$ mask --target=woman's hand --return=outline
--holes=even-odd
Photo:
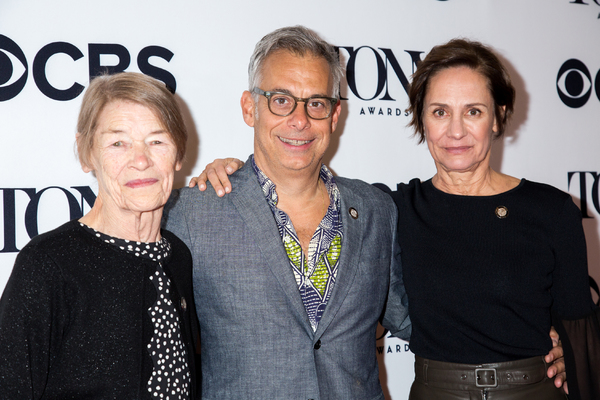
[[[231,184],[227,176],[230,175],[241,168],[245,164],[241,160],[234,158],[227,158],[225,159],[216,159],[205,167],[204,171],[197,177],[192,177],[188,185],[190,188],[198,185],[198,190],[202,191],[206,190],[207,186],[206,183],[209,180],[218,196],[221,197],[226,193],[231,193]]]
[[[568,394],[568,388],[566,380],[565,365],[563,355],[563,350],[562,345],[559,339],[559,336],[554,327],[551,327],[550,336],[552,340],[553,346],[549,354],[545,356],[545,360],[548,364],[552,363],[548,369],[547,373],[549,378],[554,378],[554,383],[557,388],[563,387],[564,392]]]

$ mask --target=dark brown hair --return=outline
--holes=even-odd
[[[508,121],[514,112],[515,92],[509,74],[498,58],[491,49],[479,42],[465,39],[453,39],[447,43],[433,47],[424,60],[420,62],[413,76],[408,95],[409,99],[409,110],[412,114],[409,125],[415,129],[415,135],[419,137],[419,143],[423,143],[425,139],[423,116],[424,103],[431,78],[444,69],[463,66],[468,67],[482,74],[488,82],[489,89],[494,102],[495,112],[498,130],[495,134],[495,138],[501,137],[504,133]]]

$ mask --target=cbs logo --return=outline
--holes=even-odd
[[[46,96],[57,101],[66,101],[74,99],[84,90],[84,86],[76,82],[66,89],[55,87],[48,78],[46,67],[52,57],[59,54],[69,56],[74,62],[85,56],[77,47],[70,43],[64,42],[54,42],[46,45],[39,50],[34,58],[32,66],[32,73],[36,86]],[[0,102],[9,100],[17,96],[25,87],[29,73],[29,65],[24,53],[20,47],[11,39],[0,34]],[[125,71],[131,63],[131,55],[125,47],[119,44],[109,44],[89,43],[88,48],[88,63],[90,79],[102,73],[113,73]],[[147,46],[140,51],[137,57],[137,66],[141,72],[164,82],[169,89],[174,93],[176,88],[176,80],[171,73],[150,63],[151,57],[159,57],[169,62],[174,54],[168,49],[158,46]],[[116,65],[104,66],[101,62],[102,56],[109,56],[118,59]]]
[[[600,101],[600,69],[596,74],[593,85],[592,84],[592,77],[589,70],[585,64],[579,60],[575,59],[569,59],[560,67],[557,77],[557,88],[558,94],[562,102],[569,107],[574,108],[579,108],[586,104],[591,96],[592,92],[592,85],[595,89],[596,96]]]

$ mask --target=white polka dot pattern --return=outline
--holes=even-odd
[[[149,310],[154,329],[154,334],[148,346],[149,351],[154,363],[154,369],[148,383],[148,389],[154,398],[165,399],[188,399],[190,390],[190,373],[187,361],[186,349],[182,341],[178,316],[170,297],[170,281],[164,272],[160,263],[158,263],[156,273],[149,278],[155,284],[157,295],[156,302]]]

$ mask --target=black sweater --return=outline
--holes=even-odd
[[[154,332],[147,311],[157,296],[148,276],[157,269],[155,263],[127,253],[85,231],[77,221],[71,221],[56,229],[33,238],[17,257],[13,271],[0,301],[0,399],[150,399],[146,386],[154,365],[146,348]],[[195,395],[194,343],[197,333],[197,322],[193,300],[190,252],[184,244],[170,232],[162,230],[162,234],[171,244],[171,256],[162,262],[163,268],[171,282],[171,298],[179,315],[182,338],[186,346],[191,377],[191,395]]]
[[[600,360],[597,311],[591,298],[588,276],[586,247],[580,211],[568,195],[548,185],[523,180],[515,189],[493,196],[464,196],[447,194],[435,188],[430,180],[422,182],[416,179],[407,184],[400,184],[392,195],[399,209],[398,237],[402,251],[403,277],[409,301],[409,313],[412,323],[411,349],[417,356],[447,362],[476,364],[508,361],[547,354],[551,347],[549,332],[553,322],[561,334],[561,339],[576,342],[584,364],[589,364],[588,356],[597,364]],[[569,388],[575,380],[575,374],[569,374]],[[599,365],[595,365],[590,376],[598,374]],[[564,320],[567,330],[561,329]]]

